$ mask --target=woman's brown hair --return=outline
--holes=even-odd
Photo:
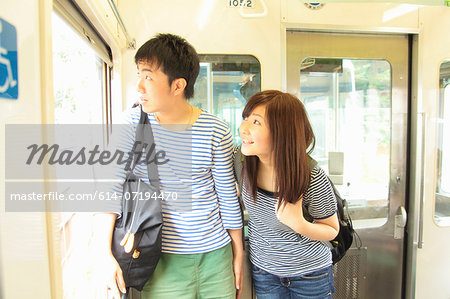
[[[310,178],[310,170],[308,164],[308,154],[311,153],[315,145],[315,137],[304,106],[297,97],[290,94],[275,90],[267,90],[258,93],[252,96],[245,107],[242,114],[243,118],[247,118],[257,106],[266,105],[266,111],[265,116],[268,123],[273,153],[273,157],[276,180],[275,185],[275,194],[280,199],[279,204],[284,202],[295,203],[299,200],[300,196],[305,193],[309,186]],[[244,160],[243,175],[244,184],[249,187],[254,200],[256,200],[258,164],[258,156],[245,156]]]

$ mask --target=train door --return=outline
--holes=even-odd
[[[404,254],[404,229],[406,222],[405,204],[407,181],[408,83],[408,35],[368,35],[300,32],[288,31],[286,35],[287,48],[287,91],[297,95],[306,106],[316,137],[316,142],[313,156],[326,171],[348,203],[348,209],[361,241],[354,244],[343,260],[334,267],[337,293],[333,298],[401,298]]]

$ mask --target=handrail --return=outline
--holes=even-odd
[[[113,1],[114,0],[108,0],[108,2],[116,18],[116,19],[120,26],[124,34],[127,41],[127,48],[130,49],[136,49],[136,41],[133,37],[133,40],[129,35],[123,22],[115,5]]]
[[[419,113],[421,121],[421,158],[420,181],[419,207],[418,224],[418,247],[419,249],[423,248],[424,243],[423,240],[423,221],[424,199],[424,190],[425,186],[424,183],[424,179],[425,173],[424,175],[425,162],[426,128],[427,117],[426,113]]]
[[[256,18],[263,17],[267,16],[268,12],[268,9],[264,1],[265,0],[260,0],[261,3],[263,7],[264,11],[261,13],[252,14],[244,13],[244,6],[242,5],[241,4],[240,9],[239,11],[241,16],[245,18]]]

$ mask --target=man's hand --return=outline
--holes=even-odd
[[[96,289],[95,299],[119,299],[122,297],[118,290],[120,289],[122,293],[126,293],[125,283],[123,279],[122,271],[119,265],[116,260],[112,254],[101,256],[97,255],[95,259],[94,276],[93,274],[94,282]]]
[[[242,229],[227,229],[230,236],[233,254],[233,269],[235,278],[236,298],[240,298],[242,292],[243,286],[243,252],[242,233]]]
[[[233,258],[233,269],[235,278],[236,296],[239,299],[242,292],[243,286],[243,275],[244,277],[243,270],[243,256],[241,253],[240,257],[234,255]]]
[[[93,220],[94,234],[91,245],[93,250],[93,271],[94,285],[97,287],[94,295],[96,299],[120,299],[121,297],[118,288],[124,293],[126,292],[125,284],[123,278],[122,271],[118,263],[112,254],[111,247],[112,234],[116,217],[116,214],[106,213],[99,213],[95,215]]]

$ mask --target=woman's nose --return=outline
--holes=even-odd
[[[245,121],[243,121],[240,126],[239,128],[239,132],[242,137],[243,134],[247,134],[248,132],[247,125]]]

